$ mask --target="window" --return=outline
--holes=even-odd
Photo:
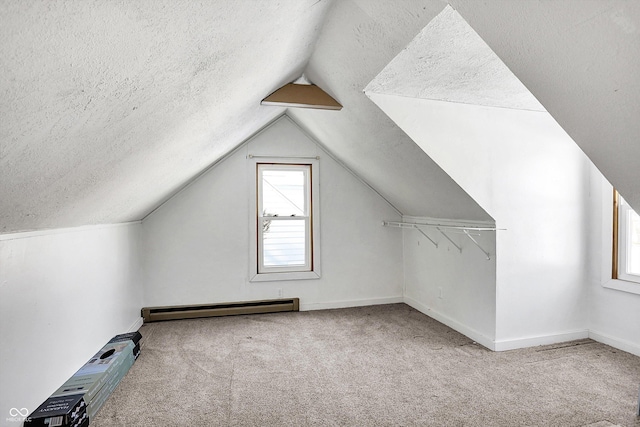
[[[614,223],[613,250],[614,254],[613,267],[613,278],[616,279],[640,283],[640,217],[622,197],[614,189]]]
[[[320,252],[319,183],[319,159],[315,157],[298,157],[284,158],[249,155],[248,174],[250,185],[250,228],[249,281],[254,282],[315,279],[320,278]]]
[[[257,164],[257,171],[258,176],[257,183],[258,206],[257,213],[258,252],[258,273],[304,271],[312,271],[312,244],[311,197],[311,165]]]

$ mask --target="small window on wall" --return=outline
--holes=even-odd
[[[613,278],[626,281],[640,283],[640,217],[622,197],[614,189],[614,217],[613,256]]]
[[[258,230],[258,273],[296,272],[312,270],[312,235],[311,198],[311,165],[258,164],[258,178],[257,182],[258,206],[257,224]]]

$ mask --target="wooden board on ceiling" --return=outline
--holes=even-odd
[[[261,105],[284,106],[288,107],[309,108],[337,110],[342,109],[342,105],[316,85],[312,85],[289,83],[271,94],[261,101]]]

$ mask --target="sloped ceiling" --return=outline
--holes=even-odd
[[[48,1],[25,0],[0,2],[0,232],[123,222],[141,219],[204,169],[285,110],[260,105],[260,99],[304,73],[344,105],[343,111],[289,110],[289,115],[405,214],[483,220],[491,218],[363,93],[365,87],[447,4],[438,0],[332,0],[228,1],[152,0],[128,2],[64,0]],[[640,2],[620,0],[504,1],[449,1],[453,6],[636,208],[640,208],[640,59],[639,49]],[[422,88],[443,99],[450,95],[438,88]]]
[[[640,211],[640,2],[627,0],[487,1],[450,0],[451,4],[523,83],[635,209]]]
[[[0,114],[0,233],[140,220],[190,180],[267,123],[284,112],[282,108],[260,106],[261,99],[285,83],[293,81],[303,73],[346,105],[342,112],[292,111],[288,113],[405,214],[488,220],[488,215],[467,195],[363,94],[364,86],[447,4],[438,0],[388,2],[383,0],[346,0],[218,1],[164,0],[129,2],[62,0],[54,2],[26,1],[1,3],[0,10]],[[322,27],[322,37],[314,50]]]
[[[576,170],[566,166],[567,175],[554,175],[550,173],[555,160],[544,156],[550,152],[539,148],[551,144],[559,148],[564,141],[578,152],[577,148],[528,90],[453,8],[446,6],[365,88],[366,95],[387,114],[497,221],[504,219],[503,204],[496,202],[502,198],[512,200],[536,194],[534,188],[550,178],[572,180]],[[493,161],[497,155],[492,147],[503,147],[504,138],[510,138],[510,146],[517,147],[509,158],[522,169],[515,171],[512,166]],[[494,182],[496,176],[503,176],[511,175],[513,183],[528,182],[531,188],[523,188]],[[538,168],[545,170],[545,176],[539,176],[532,182],[517,174],[523,170],[530,171]],[[533,147],[518,139],[525,135],[537,135],[538,144]],[[535,160],[530,151],[538,151]],[[476,109],[470,106],[493,107]],[[507,170],[500,175],[497,170]],[[515,110],[526,110],[516,114]],[[515,191],[509,195],[507,189]],[[512,130],[519,129],[521,134]]]
[[[447,4],[435,1],[400,1],[340,0],[330,11],[305,74],[310,80],[324,88],[345,107],[340,112],[305,110],[288,111],[297,122],[371,185],[405,215],[426,216],[457,219],[491,220],[490,216],[469,196],[364,94],[364,88]]]
[[[233,1],[150,0],[130,2],[65,0],[53,1],[20,0],[0,2],[0,232],[123,222],[140,219],[203,169],[284,111],[278,107],[260,107],[260,100],[281,85],[298,77],[305,68],[331,1],[327,0]]]

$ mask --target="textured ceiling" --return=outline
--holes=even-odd
[[[0,2],[0,232],[139,220],[201,170],[281,113],[284,109],[259,106],[260,100],[281,85],[298,77],[307,63],[330,2],[321,0],[233,1],[152,0],[129,2],[101,1],[45,1],[25,0]]]
[[[66,0],[50,1],[0,1],[0,232],[131,221],[141,219],[200,172],[285,110],[259,105],[261,98],[304,73],[344,105],[343,111],[291,110],[287,113],[405,214],[488,220],[488,215],[363,93],[364,88],[447,4],[438,0],[279,0],[211,0],[203,3],[186,0],[151,0],[131,2]],[[640,208],[640,44],[640,2],[620,0],[502,1],[450,0],[452,5],[636,208]],[[440,75],[436,84],[420,88],[403,85],[403,90],[436,99],[518,108],[540,109],[532,100],[519,97],[520,89],[512,79],[509,84],[510,101],[495,95],[503,70],[488,60],[487,50],[475,50],[473,63],[450,62],[435,50],[420,61],[433,63],[429,71]],[[470,50],[478,40],[462,32],[449,45]],[[483,91],[469,83],[464,90],[452,90],[451,81],[468,82],[483,77]],[[443,68],[458,67],[456,75],[444,76]],[[446,37],[446,25],[440,22],[441,36]],[[414,63],[401,64],[419,71]]]
[[[640,212],[640,2],[633,0],[489,1],[450,0],[451,4],[523,83],[634,208]]]
[[[362,92],[369,82],[445,7],[445,3],[430,1],[401,1],[343,0],[335,3],[328,16],[306,72],[308,78],[328,91],[345,107],[339,112],[308,110],[297,110],[288,112],[293,118],[404,214],[458,219],[491,220],[490,216],[469,196]]]
[[[375,79],[371,81],[365,90],[370,92],[416,98],[505,108],[544,111],[543,107],[527,89],[486,44],[460,16],[455,10],[448,6],[427,25],[399,55],[395,57]]]

